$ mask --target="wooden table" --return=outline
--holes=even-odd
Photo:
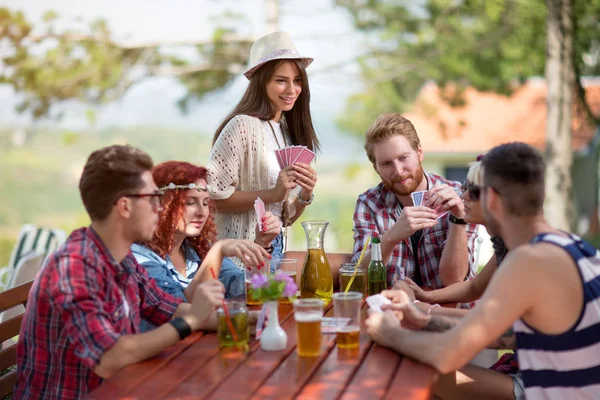
[[[281,325],[288,335],[288,344],[286,350],[274,352],[263,351],[258,342],[252,337],[248,352],[243,352],[219,348],[215,333],[196,332],[152,359],[125,368],[90,394],[89,398],[99,400],[124,398],[145,400],[163,398],[202,399],[342,399],[417,399],[430,400],[431,389],[437,378],[437,374],[432,368],[403,357],[396,353],[373,343],[363,329],[360,336],[359,348],[355,350],[337,349],[334,334],[323,334],[321,356],[312,358],[298,357],[296,350],[296,332],[292,306],[283,304],[278,307]],[[325,316],[333,316],[333,310],[330,306],[325,312]]]

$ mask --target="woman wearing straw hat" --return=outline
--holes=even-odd
[[[314,152],[319,150],[319,142],[312,124],[309,105],[310,97],[308,81],[305,69],[313,60],[298,53],[288,33],[284,32],[275,32],[258,39],[251,48],[249,68],[244,74],[250,82],[241,100],[216,130],[208,163],[210,195],[217,207],[216,222],[219,228],[220,238],[254,239],[256,219],[254,203],[258,196],[265,204],[266,209],[281,218],[284,228],[292,224],[313,201],[313,192],[317,179],[317,174],[309,164],[295,163],[280,170],[275,151],[293,145],[302,145]],[[269,250],[278,258],[283,250],[283,236],[279,235]],[[243,264],[240,260],[235,260],[239,267]]]

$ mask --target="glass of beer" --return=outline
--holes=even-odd
[[[356,263],[347,262],[349,263],[343,263],[339,271],[340,292],[345,292],[347,287],[353,276],[356,271],[356,275],[347,292],[359,292],[363,294],[363,298],[366,298],[368,294],[368,283],[366,269],[362,266],[356,267]]]
[[[335,318],[344,318],[349,319],[348,324],[337,329],[336,336],[336,342],[339,348],[344,349],[358,348],[359,343],[361,315],[360,311],[363,299],[363,294],[359,292],[341,292],[333,294],[334,314]]]
[[[262,301],[253,297],[252,296],[250,288],[251,288],[251,283],[252,277],[256,274],[261,273],[256,269],[248,270],[246,267],[245,272],[245,284],[246,300],[246,304],[249,305],[261,305]],[[266,269],[265,272],[266,274]]]
[[[281,258],[276,260],[274,259],[271,260],[271,270],[276,274],[278,270],[288,275],[299,285],[297,274],[297,259],[287,258]],[[280,298],[279,301],[282,304],[290,304],[289,298]]]
[[[313,357],[320,355],[321,339],[321,321],[323,314],[324,303],[322,299],[309,298],[307,299],[299,299],[294,302],[294,312],[297,334],[297,351],[299,356]]]
[[[232,347],[247,348],[248,344],[250,331],[248,315],[248,310],[244,302],[228,300],[226,302],[228,312],[226,313],[222,306],[216,309],[218,323],[217,328],[217,336],[220,347]],[[232,327],[236,336],[235,338],[232,332]],[[228,319],[227,315],[228,313],[230,323],[226,320]]]

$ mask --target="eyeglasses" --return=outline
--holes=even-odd
[[[153,209],[153,211],[157,211],[159,209],[163,206],[163,201],[164,193],[160,191],[155,191],[157,192],[150,193],[128,194],[123,195],[122,197],[137,198],[151,197],[150,198],[150,203]]]
[[[468,190],[471,199],[474,201],[478,201],[480,197],[481,193],[481,186],[475,185],[466,181],[464,181],[462,185],[462,191],[464,195]]]

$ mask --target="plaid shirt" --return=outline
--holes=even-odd
[[[356,205],[354,216],[354,240],[353,261],[357,260],[362,250],[365,237],[375,231],[381,236],[396,223],[396,216],[402,214],[402,207],[395,194],[387,189],[382,182],[376,187],[368,190],[359,196]],[[442,217],[434,227],[423,230],[422,236],[418,244],[418,258],[423,285],[435,289],[443,287],[439,274],[439,265],[448,235],[449,223],[447,217]],[[390,288],[403,274],[412,279],[414,275],[415,264],[413,250],[410,238],[407,238],[394,247],[392,254],[387,265],[387,283]],[[473,224],[468,224],[467,229],[469,260],[469,270],[466,279],[471,279],[475,277],[474,255],[475,241],[477,237],[477,226]],[[437,175],[426,173],[429,188],[438,185],[446,184],[454,189],[460,196],[461,192],[461,183],[447,180]]]
[[[149,278],[145,270],[139,266],[130,252],[119,265],[99,237],[92,228],[82,228],[73,232],[67,240],[51,257],[38,274],[29,294],[16,352],[18,371],[14,394],[14,399],[80,399],[104,381],[92,371],[103,354],[114,346],[121,336],[139,333],[140,317],[159,325],[169,321],[181,301],[160,290]]]

